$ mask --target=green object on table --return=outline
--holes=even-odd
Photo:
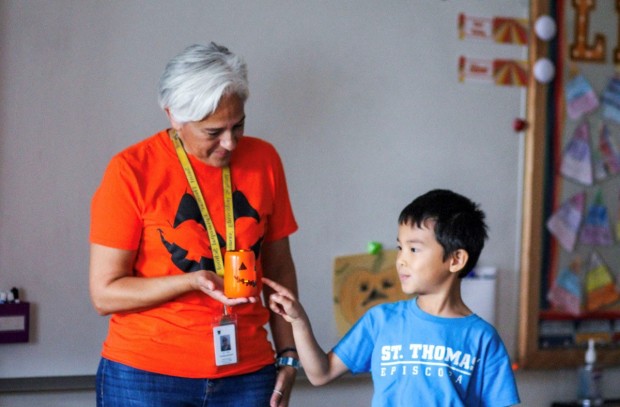
[[[367,248],[369,254],[375,255],[381,252],[382,250],[382,244],[378,242],[374,241],[372,241],[368,243]]]

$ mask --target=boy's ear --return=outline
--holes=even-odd
[[[462,249],[457,249],[450,257],[450,266],[449,270],[453,273],[457,273],[461,271],[465,266],[468,260],[469,256],[466,250]]]

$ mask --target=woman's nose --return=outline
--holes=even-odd
[[[228,132],[227,130],[221,137],[220,142],[220,146],[229,151],[231,151],[235,149],[237,144],[237,139],[234,135],[233,132]]]

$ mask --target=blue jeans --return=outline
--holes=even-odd
[[[134,368],[102,358],[99,365],[96,382],[97,402],[97,407],[222,407],[226,406],[235,407],[263,407],[268,406],[275,385],[276,369],[274,365],[269,365],[253,373],[217,379],[198,379],[184,378],[153,373]]]

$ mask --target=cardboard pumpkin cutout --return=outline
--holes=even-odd
[[[336,257],[334,263],[333,289],[334,301],[334,313],[339,334],[344,335],[357,320],[370,308],[381,303],[398,301],[411,298],[402,292],[401,286],[395,266],[397,250],[390,251],[382,251],[376,254],[364,254]]]

